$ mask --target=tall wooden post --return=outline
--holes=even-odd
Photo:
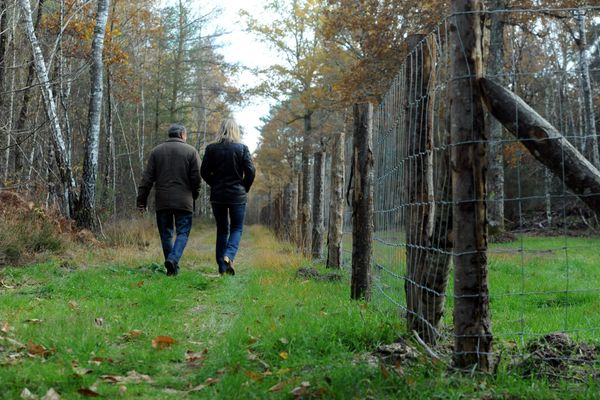
[[[412,35],[406,40],[411,51],[406,69],[406,80],[405,105],[406,111],[405,130],[408,137],[408,158],[410,166],[404,170],[404,182],[408,205],[405,229],[407,237],[406,258],[406,274],[405,287],[407,307],[407,324],[409,329],[417,331],[421,337],[428,337],[430,323],[427,319],[423,294],[428,291],[424,279],[426,275],[426,249],[431,247],[434,214],[433,197],[433,102],[429,101],[430,84],[434,84],[432,72],[434,61],[428,45],[419,43],[426,37],[423,35]]]
[[[483,108],[480,90],[476,80],[482,73],[481,20],[482,2],[478,0],[453,0],[450,30],[451,82],[450,88],[451,114],[451,154],[453,195],[454,261],[455,270],[454,285],[455,306],[454,311],[454,327],[455,339],[454,356],[456,367],[469,368],[476,364],[480,370],[488,371],[492,369],[492,338],[487,275],[487,222],[486,203],[487,141]]]
[[[353,109],[354,117],[353,146],[353,175],[352,220],[352,260],[351,299],[358,299],[371,300],[371,277],[370,273],[371,267],[373,230],[373,164],[372,143],[373,105],[368,103],[355,104]]]

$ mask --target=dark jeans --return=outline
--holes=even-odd
[[[242,234],[246,204],[224,204],[212,203],[212,208],[217,227],[216,248],[216,261],[219,268],[219,272],[224,273],[226,269],[224,261],[224,256],[228,256],[233,261],[237,253]]]
[[[176,210],[160,210],[156,212],[157,224],[161,240],[165,261],[168,260],[172,261],[178,270],[178,264],[185,248],[192,225],[192,212]],[[173,231],[175,227],[176,233],[176,238],[173,242]]]

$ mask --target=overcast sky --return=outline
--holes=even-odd
[[[264,67],[274,64],[276,59],[274,53],[266,46],[258,41],[255,36],[243,31],[246,24],[240,21],[239,12],[240,8],[247,10],[257,18],[265,18],[264,9],[265,0],[196,0],[205,12],[217,6],[223,8],[223,14],[214,22],[225,30],[231,33],[219,39],[218,43],[224,46],[218,51],[223,54],[227,62],[238,63],[251,67]],[[260,118],[267,115],[269,111],[269,105],[265,100],[257,99],[252,103],[234,109],[235,118],[242,127],[245,133],[243,140],[253,152],[256,147],[259,134],[258,127],[262,124]],[[238,86],[248,85],[252,86],[258,83],[252,74],[246,72],[234,77],[234,83]]]

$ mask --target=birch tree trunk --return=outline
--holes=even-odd
[[[322,140],[321,142],[319,151],[314,154],[314,182],[313,205],[313,216],[312,245],[312,258],[317,260],[323,258],[324,223],[324,196],[325,170],[326,154],[324,150],[324,144]]]
[[[74,183],[72,171],[68,164],[67,146],[64,137],[59,121],[55,99],[49,79],[46,64],[43,53],[35,32],[29,0],[18,0],[23,11],[24,27],[27,37],[32,49],[36,74],[39,82],[43,97],[45,110],[48,118],[51,131],[54,157],[58,168],[61,181],[61,190],[64,202],[63,207],[65,216],[69,218],[73,216],[73,212],[75,208],[76,196],[74,190]]]
[[[489,165],[487,181],[488,197],[488,210],[489,226],[493,233],[504,232],[504,161],[503,154],[502,125],[488,113],[486,123],[489,130]],[[504,14],[492,11],[507,9],[508,4],[508,0],[490,0],[489,5],[491,22],[489,52],[486,71],[487,75],[492,79],[501,84],[503,83],[504,47]]]
[[[580,9],[577,14],[579,38],[577,42],[580,58],[580,71],[584,110],[585,131],[587,134],[587,140],[589,148],[589,156],[592,163],[596,168],[600,168],[600,157],[596,127],[591,82],[589,71],[589,63],[586,34],[585,21],[585,17]]]
[[[371,267],[373,232],[374,228],[373,221],[373,165],[372,142],[373,108],[371,103],[354,104],[353,160],[354,176],[352,207],[352,265],[351,288],[351,298],[357,300],[362,299],[367,301],[371,300]]]
[[[77,222],[80,227],[95,230],[97,224],[95,211],[96,199],[96,186],[98,167],[99,142],[103,91],[103,61],[102,56],[104,45],[105,32],[108,16],[109,0],[98,0],[98,8],[92,44],[91,92],[88,115],[88,121],[81,188],[80,199],[77,216]]]
[[[486,175],[486,152],[487,142],[482,101],[476,78],[482,75],[481,33],[480,19],[483,6],[480,0],[453,0],[450,27],[451,84],[450,89],[452,181],[453,192],[454,262],[455,269],[454,286],[455,303],[454,312],[454,361],[458,368],[471,368],[475,366],[484,371],[491,371],[493,367],[491,322],[489,304],[487,256]]]
[[[338,130],[333,138],[331,164],[331,179],[329,216],[328,239],[328,245],[327,268],[341,268],[342,262],[343,217],[344,207],[344,186],[345,164],[344,149],[345,151],[345,123],[343,129]]]

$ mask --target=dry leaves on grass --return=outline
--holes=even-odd
[[[33,343],[34,342],[30,341],[27,344],[27,351],[29,356],[34,357],[39,356],[44,357],[48,356],[54,353],[56,349],[47,349],[45,346]]]
[[[188,392],[197,392],[202,390],[209,386],[213,385],[219,382],[220,380],[216,378],[208,377],[204,383],[197,386],[189,390]]]
[[[152,347],[159,350],[169,347],[177,342],[176,341],[176,340],[171,337],[167,336],[156,336],[152,341]]]
[[[204,349],[203,351],[199,352],[186,351],[185,358],[187,363],[189,367],[198,368],[202,366],[205,359],[207,352],[208,354],[208,349]]]
[[[139,337],[143,335],[143,332],[140,330],[132,330],[120,336],[120,339],[125,341],[129,341]]]
[[[307,381],[305,381],[301,383],[301,385],[293,389],[290,393],[297,399],[298,399],[305,395],[306,391],[310,387],[310,383]]]
[[[91,389],[87,388],[80,388],[78,391],[78,393],[85,397],[99,397],[100,395],[99,393]]]
[[[148,375],[141,374],[134,370],[127,372],[126,376],[110,375],[101,375],[100,379],[101,378],[104,382],[114,384],[137,383],[154,383],[153,379]]]
[[[13,327],[11,327],[6,321],[2,321],[1,323],[0,321],[0,331],[4,333],[9,333],[12,329],[13,331]]]

